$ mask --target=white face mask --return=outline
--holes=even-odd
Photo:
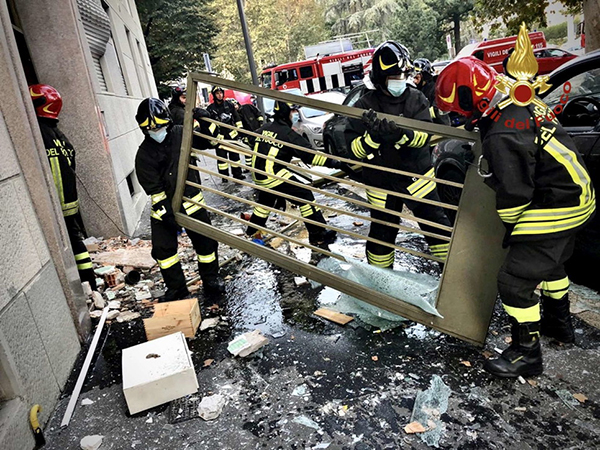
[[[388,79],[387,84],[387,89],[388,91],[392,96],[397,97],[401,96],[404,91],[405,91],[407,84],[406,80]]]
[[[154,140],[159,143],[162,143],[165,139],[167,135],[167,128],[163,127],[156,130],[148,130],[148,133],[150,137]]]

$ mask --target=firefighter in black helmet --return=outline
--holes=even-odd
[[[416,86],[425,96],[429,102],[430,106],[430,113],[433,122],[444,125],[450,125],[450,120],[449,116],[438,109],[435,102],[435,89],[437,77],[430,61],[425,58],[418,58],[413,61],[414,69],[414,81]]]
[[[185,110],[186,100],[186,90],[178,86],[172,89],[172,98],[169,104],[169,110],[171,115],[172,121],[174,125],[183,125],[184,121]]]
[[[224,90],[218,86],[214,86],[211,91],[213,98],[213,102],[207,107],[207,111],[210,113],[212,118],[229,125],[233,125],[239,128],[243,127],[242,121],[233,104],[225,100],[224,95]],[[231,175],[237,179],[244,179],[239,162],[241,157],[237,152],[228,150],[219,145],[215,148],[217,156],[227,159],[232,162],[231,167]],[[233,140],[238,139],[239,135],[237,130],[224,127],[219,127],[218,137]],[[219,174],[228,176],[230,164],[226,161],[217,160]],[[221,182],[226,183],[228,179],[222,178]]]
[[[252,158],[252,167],[261,171],[294,181],[299,181],[286,166],[266,159],[260,155],[272,157],[289,163],[294,156],[301,158],[306,164],[335,168],[339,168],[339,162],[320,155],[316,155],[273,142],[262,137],[255,138],[250,135],[249,140],[256,154]],[[273,208],[278,200],[288,200],[283,197],[277,196],[278,191],[305,200],[301,201],[288,199],[291,203],[299,206],[302,217],[325,224],[325,220],[320,210],[307,202],[314,202],[314,196],[310,190],[287,183],[283,180],[259,173],[253,172],[253,180],[257,186],[268,188],[269,191],[258,190],[258,204]],[[276,139],[303,147],[310,148],[310,143],[291,128],[296,107],[281,101],[276,101],[274,105],[273,122],[266,124],[256,131],[263,136]],[[309,243],[324,248],[335,240],[336,232],[314,224],[305,223],[309,234]],[[264,227],[271,211],[260,207],[255,207],[250,222]],[[256,228],[249,226],[245,234],[254,237],[258,237]]]
[[[157,260],[167,288],[163,301],[169,301],[186,298],[189,294],[177,251],[178,243],[177,235],[181,227],[176,223],[172,206],[172,200],[175,190],[182,138],[183,126],[173,124],[168,108],[162,101],[154,98],[147,98],[140,103],[136,116],[136,120],[145,135],[145,139],[140,146],[136,156],[135,166],[138,179],[145,192],[151,197],[152,205],[151,214],[152,256]],[[187,232],[197,253],[199,273],[202,279],[205,294],[218,294],[224,292],[224,284],[219,274],[218,253],[218,244],[214,240],[189,230]],[[183,201],[181,212],[210,225],[210,218],[206,210],[200,205],[204,202],[202,191],[196,187],[186,186],[184,196],[198,203]],[[187,180],[199,184],[201,183],[198,171],[189,170]],[[208,142],[194,135],[194,148],[208,148]],[[209,114],[198,108],[194,110],[194,118],[203,124],[199,119]]]
[[[429,103],[423,94],[408,82],[413,69],[408,52],[404,46],[392,41],[387,41],[379,46],[373,54],[370,78],[376,89],[366,92],[356,103],[354,107],[370,110],[363,115],[363,120],[350,119],[345,131],[348,146],[356,158],[365,159],[371,164],[425,175],[430,177],[434,176],[429,149],[429,135],[424,132],[404,129],[385,119],[379,119],[374,111],[430,122]],[[363,171],[365,183],[373,187],[399,192],[415,197],[439,201],[435,181],[404,176],[365,167]],[[419,218],[450,226],[449,221],[442,208],[411,200],[407,200],[369,188],[367,192],[368,200],[372,205],[400,212],[404,203]],[[392,269],[394,261],[394,248],[367,241],[366,251],[368,262],[373,265]],[[378,223],[371,223],[369,236],[393,245],[399,229]],[[449,242],[430,237],[426,237],[431,253],[442,259],[446,259]],[[399,217],[373,209],[370,216],[384,221],[399,224]],[[424,224],[419,224],[423,230],[445,235],[450,233]]]

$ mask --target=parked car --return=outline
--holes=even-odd
[[[432,68],[433,68],[436,75],[437,75],[452,61],[450,60],[441,60],[443,61],[439,61],[432,63]]]
[[[572,59],[552,72],[548,82],[552,87],[540,96],[549,107],[557,112],[557,118],[574,141],[584,160],[596,189],[600,189],[600,50]],[[600,290],[600,279],[597,275],[597,268],[600,264],[600,212],[587,227],[578,233],[574,255],[567,264],[567,271],[570,278],[575,282]],[[432,152],[436,177],[453,181],[463,182],[471,154],[468,142],[451,140],[440,143]],[[460,191],[455,188],[438,184],[438,191],[443,202],[457,205],[460,198]],[[560,111],[561,100],[564,103]],[[564,96],[568,91],[568,99]]]
[[[264,111],[267,116],[271,117],[273,114],[273,110],[275,101],[274,99],[265,97],[263,99]],[[293,89],[286,90],[280,91],[289,94],[301,96],[305,96],[304,95],[300,89],[295,88]]]
[[[312,148],[321,150],[324,146],[323,141],[323,133],[324,123],[332,117],[332,113],[312,108],[305,106],[301,106],[298,112],[298,121],[293,124],[292,128],[310,142]],[[342,103],[346,97],[343,93],[337,92],[326,92],[308,96],[309,98],[333,103],[338,105]]]
[[[550,73],[567,62],[577,57],[577,56],[564,50],[557,48],[543,48],[534,50],[534,56],[536,57],[538,64],[538,73],[541,75]]]

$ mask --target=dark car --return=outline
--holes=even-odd
[[[573,139],[587,166],[593,183],[596,189],[600,189],[600,51],[596,51],[567,62],[549,75],[549,82],[551,88],[540,96],[544,101],[556,114],[559,121]],[[568,274],[573,281],[600,290],[600,279],[597,275],[597,268],[600,263],[600,213],[597,213],[592,222],[578,234],[574,256],[567,264]],[[468,142],[451,140],[442,142],[433,150],[432,155],[436,177],[453,181],[463,182],[467,167],[472,158]],[[438,190],[442,201],[457,205],[461,193],[455,188],[438,184]]]

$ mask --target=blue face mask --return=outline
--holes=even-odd
[[[297,113],[292,113],[292,123],[294,124],[298,122],[299,118],[299,114]]]
[[[401,96],[404,91],[405,91],[407,84],[406,80],[388,79],[387,84],[387,89],[388,91],[392,96],[397,97]]]
[[[162,143],[165,139],[167,135],[167,128],[163,127],[156,130],[150,130],[148,131],[148,135],[154,140],[159,143]]]

